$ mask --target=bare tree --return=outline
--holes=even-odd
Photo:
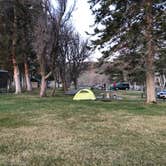
[[[35,43],[35,47],[37,54],[38,59],[40,67],[41,80],[40,93],[40,97],[42,97],[46,96],[46,91],[47,85],[46,81],[48,77],[46,74],[46,63],[48,56],[48,49],[49,41],[51,34],[50,36],[49,25],[49,20],[47,11],[48,5],[48,1],[46,0],[44,0],[43,3],[41,3],[39,16],[37,22],[35,30],[35,39],[36,39]]]
[[[70,20],[73,10],[74,12],[75,4],[75,0],[74,2],[70,9],[67,11],[66,12],[67,4],[67,0],[58,0],[58,8],[56,9],[52,7],[49,13],[51,19],[52,25],[52,36],[53,38],[52,43],[52,47],[50,55],[50,60],[51,72],[53,76],[55,84],[55,87],[53,88],[52,95],[53,96],[55,95],[56,83],[57,78],[60,76],[64,91],[67,91],[66,74],[66,53],[68,48],[67,47],[65,31],[64,30],[66,26]]]
[[[69,53],[67,54],[67,58],[69,66],[69,69],[71,81],[73,81],[75,89],[77,89],[77,84],[78,78],[80,74],[84,69],[85,71],[86,65],[85,61],[90,55],[90,51],[88,47],[88,43],[87,39],[86,41],[81,40],[79,34],[73,34],[72,37],[71,42],[69,42]]]
[[[36,36],[36,40],[35,44],[36,50],[37,53],[40,66],[41,79],[41,83],[40,94],[41,97],[46,96],[46,82],[49,76],[53,75],[54,79],[55,80],[56,80],[57,60],[63,54],[59,54],[60,48],[61,32],[62,27],[68,22],[72,12],[75,8],[73,6],[67,13],[66,10],[67,4],[67,0],[58,0],[57,7],[55,8],[52,4],[50,0],[43,0],[41,4],[41,11],[37,21],[36,32],[35,31]],[[46,71],[46,65],[49,64],[49,70],[50,70],[47,75]],[[54,87],[53,94],[55,93],[55,89]]]
[[[69,32],[66,25],[62,27],[60,32],[59,35],[58,48],[58,55],[59,55],[57,59],[57,65],[59,69],[59,73],[61,80],[64,92],[65,91],[69,90],[68,89],[67,80],[67,55],[69,52],[69,45],[70,39]]]

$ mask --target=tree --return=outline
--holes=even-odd
[[[67,0],[58,0],[57,2],[57,6],[56,8],[51,5],[51,1],[49,0],[43,0],[42,3],[40,10],[40,13],[37,21],[36,30],[35,35],[36,33],[36,39],[35,46],[40,66],[41,78],[41,86],[40,95],[41,97],[46,96],[46,82],[48,78],[52,75],[53,75],[55,81],[56,79],[57,61],[58,63],[60,59],[61,61],[61,65],[63,62],[63,68],[59,68],[61,75],[62,80],[64,80],[65,74],[63,71],[65,70],[65,60],[66,60],[64,55],[63,52],[61,52],[63,40],[62,35],[63,28],[66,23],[69,19],[73,10],[73,7],[70,11],[66,11],[67,7]],[[54,88],[52,95],[56,92]],[[49,69],[48,74],[47,73],[46,75],[47,71],[45,71]]]
[[[3,63],[7,60],[10,62],[6,64],[10,64],[12,62],[14,74],[15,87],[15,93],[17,94],[21,92],[21,84],[20,80],[21,76],[21,71],[22,73],[24,72],[20,70],[23,63],[25,67],[25,74],[27,86],[27,90],[30,91],[32,90],[29,73],[28,56],[30,56],[32,48],[32,39],[31,35],[32,29],[31,25],[32,15],[30,14],[32,11],[30,8],[32,1],[26,1],[22,0],[22,1],[18,0],[14,1],[13,0],[9,0],[7,1],[1,1],[0,6],[1,8],[2,6],[1,14],[1,18],[3,18],[3,28],[2,28],[5,33],[4,34],[1,30],[2,39],[2,43],[4,43],[4,51],[2,55],[3,59]],[[9,66],[11,65],[6,65]]]
[[[17,94],[21,93],[21,87],[20,76],[20,72],[17,61],[16,57],[16,53],[17,37],[17,30],[18,32],[17,23],[17,18],[16,7],[14,4],[13,11],[13,27],[12,42],[12,49],[11,51],[12,55],[12,59],[14,71],[14,75],[15,85],[16,88],[15,93]]]
[[[138,1],[132,0],[133,1],[113,0],[112,1],[106,0],[90,0],[91,8],[95,16],[95,24],[101,25],[95,28],[95,34],[98,35],[98,39],[93,41],[93,44],[97,47],[104,48],[103,53],[104,54],[103,59],[109,58],[109,57],[114,55],[118,52],[120,56],[122,53],[128,55],[135,53],[140,55],[140,59],[143,59],[145,63],[146,73],[147,102],[148,103],[152,103],[156,102],[154,80],[154,58],[156,53],[158,52],[155,47],[154,49],[155,43],[159,44],[156,36],[158,36],[163,32],[162,27],[158,26],[163,19],[165,2],[158,0],[154,1],[150,0],[142,0]],[[158,35],[153,33],[157,30],[158,31]],[[97,3],[99,7],[96,7]]]
[[[11,24],[5,20],[9,20],[9,16],[7,14],[7,9],[9,10],[7,3],[5,6],[4,2],[0,2],[0,47],[1,45],[0,54],[0,65],[1,69],[4,69],[12,71],[12,67],[11,69],[12,64],[10,56],[11,54],[11,41],[10,39],[11,33],[12,32],[8,30],[12,29],[10,27]]]
[[[5,37],[3,33],[0,34],[3,35],[3,39],[9,42],[5,43],[8,47],[8,51],[6,51],[6,53],[9,58],[10,58],[13,65],[13,69],[15,86],[15,93],[17,94],[21,93],[21,89],[20,74],[19,66],[18,61],[19,57],[17,54],[17,49],[18,33],[19,29],[18,28],[19,18],[18,20],[19,12],[18,8],[19,0],[15,1],[9,0],[11,1],[4,1],[4,0],[0,2],[0,5],[2,9],[1,13],[1,17],[5,19],[3,19],[3,24],[7,26],[4,27],[9,29],[4,30],[8,33],[5,34]],[[3,57],[6,56],[6,55],[2,55]]]
[[[67,8],[67,0],[59,0],[58,3],[58,9],[54,9],[53,6],[50,12],[49,10],[50,19],[51,17],[52,27],[52,43],[50,57],[50,61],[51,71],[54,78],[55,84],[55,86],[52,92],[52,96],[54,96],[56,87],[56,81],[59,76],[60,76],[64,91],[67,91],[68,87],[67,82],[66,61],[66,55],[68,51],[68,44],[69,40],[68,40],[70,37],[69,32],[67,29],[67,28],[70,24],[70,26],[72,30],[72,26],[70,20],[71,17],[75,7],[75,0],[74,2],[69,9],[70,10],[66,10]]]
[[[67,46],[68,42],[66,39],[66,31],[64,30],[66,26],[67,22],[70,18],[71,14],[73,10],[69,11],[67,15],[68,15],[67,18],[65,14],[67,5],[67,1],[65,0],[60,1],[60,0],[57,2],[59,3],[59,7],[57,12],[57,16],[52,17],[53,24],[56,31],[55,31],[53,43],[52,48],[51,60],[52,62],[52,71],[54,76],[54,80],[56,80],[55,76],[56,78],[57,73],[59,73],[59,77],[60,76],[64,92],[65,90],[66,92],[68,88],[66,78],[66,55],[68,47]],[[55,89],[55,87],[52,94],[53,95],[54,95]],[[56,84],[55,85],[56,87]]]
[[[87,42],[82,42],[78,34],[74,34],[69,27],[73,28],[70,19],[75,6],[75,1],[69,10],[67,10],[67,0],[60,0],[56,1],[57,6],[56,7],[52,5],[53,0],[7,0],[9,1],[3,0],[0,3],[0,44],[3,46],[0,50],[0,64],[2,68],[9,68],[9,66],[13,66],[13,73],[15,85],[16,93],[21,93],[22,88],[21,85],[25,85],[28,91],[32,90],[31,82],[31,78],[37,75],[41,75],[40,97],[46,96],[47,82],[50,76],[53,76],[56,86],[56,81],[59,76],[61,77],[61,81],[63,84],[64,91],[66,91],[68,86],[68,82],[70,82],[70,77],[77,87],[77,79],[83,67],[83,62],[88,55]],[[52,95],[56,92],[54,87]],[[10,63],[12,65],[7,65]]]
[[[85,71],[86,65],[85,61],[90,55],[90,51],[88,47],[88,41],[84,41],[80,38],[79,34],[73,34],[72,37],[71,41],[69,43],[69,53],[67,54],[67,58],[68,62],[70,75],[71,81],[73,81],[75,89],[77,89],[77,84],[78,78],[80,74],[84,69]]]
[[[48,3],[47,0],[46,0],[42,2],[44,3],[39,3],[39,5],[40,5],[38,9],[39,11],[37,22],[35,29],[35,36],[36,40],[35,41],[35,49],[37,54],[38,60],[40,67],[41,80],[40,93],[40,97],[42,97],[46,96],[46,90],[47,86],[46,79],[46,64],[48,56],[49,56],[47,52],[48,52],[48,48],[50,36],[49,20],[47,12]]]
[[[23,72],[25,76],[26,87],[27,91],[32,91],[32,87],[30,77],[30,70],[29,72],[30,66],[30,61],[32,61],[34,57],[33,54],[33,44],[32,46],[33,41],[33,37],[34,25],[33,18],[36,14],[36,11],[34,11],[35,5],[33,2],[34,1],[27,1],[23,0],[18,4],[19,6],[19,23],[18,30],[19,28],[17,47],[18,47],[17,51],[21,58],[21,63],[23,64],[23,68],[24,72],[22,70],[22,74]]]

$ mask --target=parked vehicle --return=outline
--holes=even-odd
[[[93,85],[92,88],[95,89],[102,90],[103,88],[104,87],[100,84],[96,84],[98,85]]]
[[[166,99],[166,89],[157,93],[157,97],[161,99]]]
[[[113,83],[110,88],[112,90],[129,90],[130,88],[129,83],[125,82],[121,82],[117,83]]]

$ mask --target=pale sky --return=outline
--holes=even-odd
[[[93,16],[91,11],[90,8],[90,4],[88,4],[87,0],[76,0],[76,8],[73,14],[73,22],[76,29],[84,39],[91,37],[85,34],[86,31],[90,33],[94,32],[93,31],[93,27],[91,27],[94,23],[94,16]],[[101,57],[101,54],[97,49],[94,54],[90,57],[90,60],[97,61],[95,60],[98,60],[96,59]]]
[[[90,37],[91,36],[86,35],[86,31],[90,33],[94,32],[92,27],[89,27],[94,24],[94,16],[93,16],[91,11],[90,8],[90,4],[88,4],[87,0],[76,0],[76,4],[75,11],[73,13],[73,18],[72,18],[74,26],[75,26],[76,31],[78,31],[84,40],[85,39],[86,39]],[[91,60],[95,60],[96,62],[97,58],[101,57],[101,53],[98,51],[96,51],[90,58]],[[73,4],[74,0],[68,0],[69,4],[67,5],[70,6]],[[54,0],[52,1],[56,2]]]
[[[81,37],[88,37],[85,32],[85,31],[92,32],[92,28],[90,28],[90,25],[92,25],[94,21],[91,11],[89,8],[89,3],[88,5],[87,0],[77,0],[76,3],[76,8],[73,14],[73,22],[75,26],[77,31],[83,36]]]
[[[76,29],[81,35],[83,38],[87,38],[88,37],[85,32],[86,31],[91,31],[92,33],[93,29],[89,27],[89,26],[93,24],[94,20],[90,9],[89,8],[90,6],[87,1],[89,0],[75,0],[76,2],[76,6],[74,11],[72,15],[73,16],[72,21],[73,19],[73,23]],[[68,5],[67,9],[68,11],[70,7],[74,4],[74,0],[68,0]],[[56,7],[56,0],[52,0],[52,2]]]

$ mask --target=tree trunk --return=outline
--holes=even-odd
[[[147,45],[146,62],[146,80],[147,96],[147,103],[156,103],[155,87],[154,78],[154,54],[153,45],[152,28],[153,28],[152,25],[153,20],[152,13],[152,0],[146,0],[145,9],[146,7],[146,24],[147,22],[146,28],[146,32],[145,36],[147,41]]]
[[[166,86],[166,78],[165,74],[162,75],[163,81],[163,90]]]
[[[64,92],[68,91],[67,82],[66,84],[66,79],[65,72],[61,71],[60,70],[60,74],[62,85]]]
[[[123,70],[122,72],[123,76],[123,81],[126,82],[128,81],[128,75],[127,71]]]
[[[61,81],[60,74],[61,73],[57,72],[57,79],[56,77],[57,84],[57,88],[60,88],[60,81],[61,83],[60,79]]]
[[[46,97],[46,89],[47,85],[46,87],[47,83],[46,85],[45,75],[42,75],[41,83],[40,90],[40,97]]]
[[[25,74],[26,84],[27,91],[32,91],[32,86],[29,73],[29,67],[26,61],[24,63]]]
[[[73,81],[74,83],[74,87],[76,91],[77,88],[77,79],[73,79],[75,80]]]
[[[46,81],[45,77],[46,71],[45,59],[45,55],[41,55],[40,58],[40,62],[39,60],[41,73],[41,78],[40,93],[40,97],[45,97],[46,95],[47,84]]]
[[[15,11],[15,7],[14,9],[14,15],[13,30],[12,45],[12,58],[13,66],[14,74],[15,90],[15,94],[17,94],[21,93],[21,84],[20,77],[20,73],[16,58],[16,50],[17,34],[17,17]]]
[[[13,54],[12,59],[13,63],[14,75],[15,89],[15,94],[17,94],[21,93],[21,87],[20,76],[20,72],[18,66],[16,62],[15,56]]]
[[[20,75],[21,75],[21,89],[24,90],[26,89],[26,83],[25,76],[22,72]]]
[[[64,92],[68,91],[67,84],[65,78],[66,77],[61,76],[62,85]]]
[[[68,89],[67,84],[65,79],[62,79],[62,85],[64,92],[68,91]]]
[[[51,93],[52,98],[54,95],[55,97],[56,85],[56,76],[55,72],[53,72],[54,82],[54,87]]]

